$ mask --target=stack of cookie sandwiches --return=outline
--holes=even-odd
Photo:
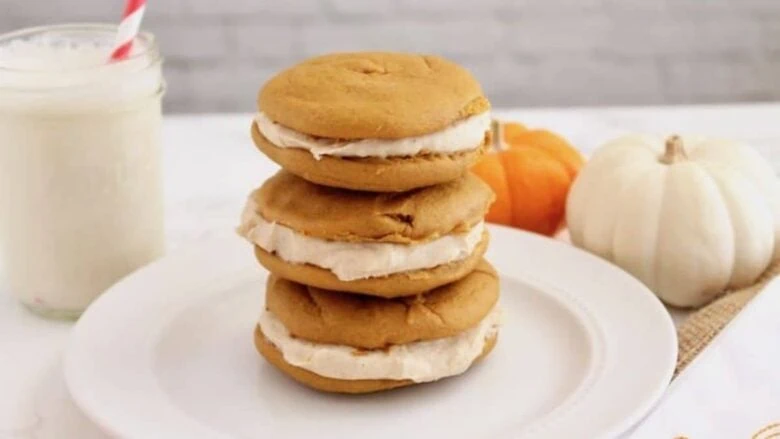
[[[494,347],[500,322],[498,276],[483,258],[490,238],[482,220],[494,197],[489,187],[467,171],[490,142],[489,104],[476,80],[462,67],[439,57],[392,53],[350,53],[317,57],[290,68],[268,81],[259,93],[258,111],[251,129],[255,146],[284,168],[249,196],[238,232],[253,244],[256,258],[271,274],[267,283],[265,303],[254,334],[256,349],[274,366],[301,383],[320,390],[347,393],[370,392],[433,381],[462,373]]]

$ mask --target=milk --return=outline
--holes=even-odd
[[[0,38],[0,263],[6,289],[30,308],[42,314],[67,317],[77,316],[102,292],[122,277],[162,255],[164,247],[160,144],[161,100],[162,81],[159,56],[150,36],[139,37],[129,60],[107,64],[114,32],[109,26],[57,26]]]

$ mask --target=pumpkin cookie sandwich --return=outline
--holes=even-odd
[[[494,197],[489,187],[474,175],[468,174],[452,182],[401,193],[374,193],[348,190],[316,185],[281,170],[250,195],[237,231],[255,245],[255,254],[260,263],[277,276],[325,289],[387,297],[397,297],[419,293],[462,278],[476,267],[487,247],[488,234],[484,227],[483,217]]]
[[[394,53],[344,53],[313,58],[282,72],[267,82],[259,93],[257,114],[251,130],[254,142],[261,151],[288,171],[318,184],[349,189],[383,192],[403,191],[453,180],[463,175],[490,143],[490,123],[489,104],[479,85],[467,70],[441,57]]]
[[[463,279],[418,296],[396,299],[387,299],[329,291],[303,285],[273,276],[269,277],[266,293],[266,306],[255,329],[255,344],[259,352],[272,364],[286,374],[305,385],[328,392],[355,393],[371,392],[431,381],[463,373],[478,359],[488,354],[496,342],[500,318],[497,275],[488,263],[481,261],[475,270]]]

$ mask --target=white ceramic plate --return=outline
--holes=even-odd
[[[321,394],[296,384],[264,362],[254,350],[252,332],[262,304],[265,273],[256,265],[249,245],[234,236],[216,237],[162,259],[120,282],[96,301],[75,325],[65,358],[65,377],[73,398],[89,417],[111,433],[130,438],[344,438],[358,437],[387,438],[437,437],[458,438],[493,437],[596,438],[614,436],[628,429],[650,410],[670,381],[678,350],[672,320],[658,300],[638,281],[608,263],[561,242],[505,228],[493,227],[489,258],[501,274],[502,299],[506,320],[494,352],[463,376],[375,395],[351,396]]]

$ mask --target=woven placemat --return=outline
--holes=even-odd
[[[727,291],[723,296],[691,314],[678,328],[679,351],[675,375],[682,371],[732,319],[744,306],[764,288],[769,281],[780,274],[780,260],[773,263],[758,280],[754,285],[737,290]]]

